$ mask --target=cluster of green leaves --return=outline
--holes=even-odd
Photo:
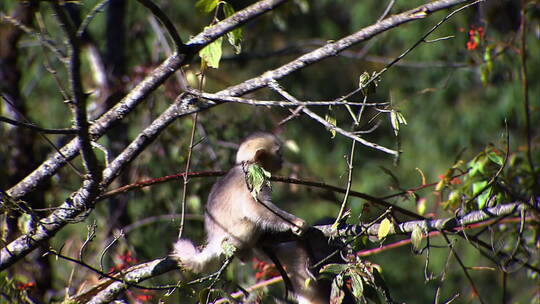
[[[524,153],[518,152],[506,157],[505,153],[491,144],[465,164],[461,159],[444,174],[434,190],[439,191],[448,190],[447,200],[442,203],[443,208],[454,210],[461,207],[466,211],[482,209],[486,207],[492,207],[502,203],[508,203],[532,195],[534,180],[534,176],[530,170],[530,165],[526,162]]]
[[[246,172],[246,181],[248,186],[251,191],[252,196],[257,199],[259,194],[264,187],[270,187],[271,185],[268,179],[271,177],[271,173],[267,171],[262,167],[256,164],[248,164]]]
[[[357,303],[367,303],[369,300],[376,303],[382,303],[379,295],[383,296],[388,304],[390,304],[388,290],[380,273],[380,266],[354,257],[351,257],[347,264],[330,264],[323,266],[319,273],[321,279],[331,280],[331,294],[330,303],[338,304],[342,302],[346,295],[347,291],[351,293]]]
[[[222,54],[222,45],[223,37],[220,37],[213,42],[202,49],[199,53],[202,60],[202,66],[206,66],[218,69]],[[201,12],[208,13],[215,12],[215,16],[217,16],[218,10],[221,9],[226,19],[235,13],[234,7],[225,1],[215,0],[199,0],[195,5]],[[226,34],[229,43],[234,49],[237,55],[241,52],[241,44],[243,37],[243,32],[242,28],[236,28]],[[219,18],[215,17],[211,24],[219,22]]]

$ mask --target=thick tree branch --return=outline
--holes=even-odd
[[[393,16],[328,45],[322,47],[279,68],[218,93],[223,95],[238,96],[268,85],[269,82],[287,75],[310,64],[331,56],[357,43],[368,39],[382,32],[407,22],[423,18],[436,11],[469,1],[470,0],[439,0],[400,14]],[[93,198],[93,185],[86,184],[72,195],[73,199],[66,200],[57,211],[48,216],[38,228],[10,243],[0,251],[0,270],[7,268],[38,245],[42,241],[48,239],[69,222],[75,220],[86,210],[88,205]],[[173,120],[216,105],[203,102],[195,102],[193,97],[182,95],[149,126],[103,171],[103,181],[101,185],[103,189],[119,174],[122,169],[145,149]],[[123,118],[150,93],[154,90],[185,62],[189,56],[175,54],[170,57],[126,96],[120,103],[97,120],[90,129],[91,134],[95,139],[104,134],[114,122]],[[227,31],[235,28],[270,9],[281,1],[262,1],[241,11],[201,33],[187,43],[186,47],[199,50],[203,45],[198,43],[208,43],[217,38],[218,28]],[[43,180],[55,174],[58,169],[64,165],[66,160],[56,153],[22,181],[7,192],[15,201],[35,187]],[[77,142],[74,140],[61,149],[68,159],[75,157],[79,148]]]
[[[123,118],[149,94],[154,90],[202,47],[217,38],[218,33],[224,34],[228,31],[249,21],[279,4],[285,0],[265,0],[257,3],[241,11],[201,33],[195,37],[187,45],[190,51],[189,56],[176,54],[170,57],[148,76],[117,105],[101,117],[90,127],[89,131],[94,140],[100,137],[111,127],[113,123]],[[11,242],[0,251],[0,270],[7,268],[39,245],[39,243],[50,238],[64,226],[69,223],[83,219],[90,212],[96,197],[96,185],[92,180],[85,181],[80,189],[76,191],[51,214],[40,222],[42,223],[37,228]],[[180,100],[178,100],[165,111],[132,142],[103,172],[103,179],[101,183],[101,189],[105,189],[121,171],[127,165],[137,156],[171,123],[183,112],[180,108]],[[53,175],[65,164],[66,159],[56,153],[22,181],[6,192],[13,200],[17,200],[33,189],[44,179]],[[75,139],[60,150],[67,159],[71,159],[77,155],[80,143]],[[219,32],[215,27],[220,28]]]
[[[185,48],[186,52],[181,54],[176,53],[170,56],[135,87],[117,104],[98,119],[93,122],[89,129],[92,139],[95,140],[103,135],[118,121],[123,119],[137,106],[179,68],[190,61],[193,56],[202,48],[224,34],[252,20],[262,14],[270,10],[287,0],[265,0],[256,3],[238,12],[226,19],[206,29],[186,43]],[[78,154],[79,148],[77,140],[73,140],[60,149],[60,153],[55,153],[46,160],[24,179],[6,192],[15,200],[19,199],[34,189],[44,180],[52,176],[70,160]]]

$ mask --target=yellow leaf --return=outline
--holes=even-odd
[[[381,239],[387,236],[390,231],[391,226],[391,222],[386,217],[380,224],[378,232],[378,238]]]

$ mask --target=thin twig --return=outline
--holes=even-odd
[[[461,268],[463,272],[467,278],[475,296],[477,297],[480,302],[480,303],[484,304],[485,303],[478,290],[474,281],[470,275],[466,267],[459,256],[458,252],[455,250],[454,245],[449,239],[447,235],[443,232],[442,235],[452,252]]]
[[[342,135],[358,142],[366,146],[389,154],[396,155],[398,154],[398,152],[379,145],[368,141],[350,132],[346,131],[339,127],[329,122],[307,108],[305,107],[301,110],[313,119],[321,124],[327,128],[333,130]],[[277,92],[285,98],[291,102],[298,104],[298,100],[287,92],[274,80],[270,80],[268,83],[269,87]]]
[[[94,8],[87,14],[77,30],[76,36],[79,38],[82,38],[82,36],[86,30],[88,26],[95,16],[108,4],[110,0],[102,0],[94,6]]]
[[[9,23],[15,26],[27,34],[36,38],[43,46],[47,48],[62,62],[66,63],[68,59],[66,54],[58,47],[55,45],[54,41],[46,38],[42,33],[34,31],[25,25],[10,16],[6,15],[2,12],[0,12],[0,21]]]
[[[32,123],[21,122],[16,120],[12,120],[12,119],[6,117],[0,116],[0,121],[3,122],[13,125],[26,128],[33,130],[34,130],[43,134],[76,134],[77,132],[76,130],[72,129],[50,129],[39,127]]]
[[[212,93],[201,92],[200,90],[196,90],[192,88],[186,88],[185,92],[189,93],[195,97],[219,103],[227,102],[251,105],[255,106],[298,107],[298,105],[305,106],[342,106],[346,105],[357,106],[364,106],[371,107],[386,106],[390,104],[387,102],[373,103],[342,101],[299,101],[295,104],[287,100],[260,100],[240,97],[228,96]]]
[[[395,64],[407,55],[413,50],[421,44],[426,42],[427,37],[432,33],[445,22],[453,16],[459,12],[469,7],[477,4],[485,0],[477,0],[472,3],[467,4],[453,11],[447,15],[436,24],[428,31],[418,40],[410,47],[397,57],[391,61],[382,69],[378,72],[373,75],[370,80],[363,84],[359,88],[347,95],[342,97],[340,100],[344,100],[361,91],[368,87],[372,82],[376,81],[387,71]],[[421,9],[411,13],[413,16],[417,16],[422,19],[427,12]]]
[[[136,0],[150,10],[154,16],[156,16],[165,27],[172,39],[175,45],[175,52],[180,53],[184,52],[185,46],[176,29],[174,25],[163,11],[155,4],[150,0]]]
[[[186,208],[187,190],[189,181],[189,175],[188,173],[190,169],[192,153],[194,145],[194,140],[197,122],[198,118],[198,114],[194,113],[192,117],[192,126],[188,150],[188,154],[186,162],[185,170],[183,176],[183,189],[181,203],[181,218],[178,236],[179,240],[183,233],[184,226],[185,222]]]
[[[39,136],[46,142],[64,159],[65,159],[68,164],[68,166],[72,168],[77,175],[82,177],[83,173],[70,161],[67,158],[57,146],[46,136],[42,133],[38,133]],[[6,95],[2,93],[0,93],[2,97],[10,106],[13,111],[17,112],[17,113],[22,119],[26,121],[26,124],[32,124],[29,120],[24,114],[20,112],[13,101]]]
[[[538,176],[535,170],[532,154],[532,133],[530,119],[529,91],[528,86],[527,63],[526,36],[526,0],[521,0],[521,24],[520,47],[521,75],[522,87],[524,103],[523,103],[525,115],[525,128],[527,143],[527,157],[531,173],[534,183],[534,187],[532,187],[534,193],[538,193],[540,190],[540,186],[538,182]]]
[[[115,275],[111,275],[107,273],[103,272],[84,262],[64,255],[60,253],[53,250],[49,250],[44,254],[52,254],[60,258],[74,263],[88,269],[97,274],[103,277],[122,283],[127,284],[131,287],[142,289],[157,290],[162,290],[165,288],[158,288],[150,286],[143,286],[131,283],[121,278],[115,277]],[[122,272],[117,275],[123,275]]]

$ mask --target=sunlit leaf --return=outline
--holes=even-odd
[[[426,209],[426,205],[427,199],[425,198],[420,198],[418,201],[417,206],[417,210],[418,214],[423,215],[425,213]]]
[[[247,169],[247,181],[249,189],[251,189],[251,193],[254,198],[257,198],[259,194],[263,187],[268,183],[268,179],[271,175],[270,173],[260,166],[256,164],[250,164]]]
[[[390,219],[386,218],[382,220],[379,226],[378,233],[378,238],[381,239],[387,236],[390,231],[391,225]]]
[[[340,274],[341,273],[348,269],[348,265],[346,264],[328,264],[321,268],[320,272],[321,274],[326,273],[334,275]]]
[[[487,181],[481,181],[473,183],[472,188],[473,192],[473,195],[476,195],[485,188],[488,183]]]
[[[353,296],[360,302],[363,297],[363,295],[364,291],[362,277],[358,274],[355,272],[350,272],[349,276],[351,280],[351,284],[352,292]]]
[[[29,233],[32,229],[32,216],[26,213],[22,213],[17,220],[17,222],[18,228],[21,233],[25,234]]]
[[[397,136],[399,132],[400,124],[408,125],[407,124],[407,122],[403,115],[403,114],[398,111],[393,110],[390,112],[391,120],[391,124],[394,131],[394,134]]]
[[[233,256],[237,249],[234,245],[227,241],[223,241],[225,242],[222,242],[221,246],[223,250],[223,252],[226,258],[229,258]]]
[[[420,248],[421,243],[423,235],[422,230],[420,227],[421,226],[416,225],[413,229],[412,233],[411,234],[411,243],[413,247],[414,251],[418,251]]]
[[[366,85],[370,79],[371,78],[368,72],[366,71],[362,73],[359,78],[359,87],[361,88],[365,86],[367,86]]]
[[[461,196],[459,191],[455,190],[452,190],[448,196],[448,204],[451,206],[456,206],[460,200]]]
[[[499,164],[497,165],[502,166],[504,161],[502,157],[494,152],[492,151],[487,154],[487,155],[490,160],[496,164]]]
[[[241,28],[237,28],[227,33],[228,42],[234,47],[236,55],[237,53],[238,55],[241,51],[241,44],[243,37],[243,29]],[[223,8],[225,15],[227,18],[234,14],[235,12],[234,8],[228,3],[224,2],[223,3]]]
[[[491,194],[491,191],[485,191],[480,195],[478,196],[477,201],[478,207],[479,209],[483,209],[486,206]]]
[[[210,67],[215,68],[219,68],[219,65],[222,54],[222,45],[223,37],[220,37],[213,42],[208,45],[201,50],[199,51],[199,55],[209,68]]]
[[[219,0],[198,0],[195,5],[196,8],[201,11],[205,13],[209,13],[213,11],[217,6],[219,2]]]
[[[338,125],[337,124],[337,122],[336,118],[333,117],[326,113],[325,118],[326,121],[334,126]],[[332,139],[335,138],[336,134],[336,130],[333,128],[327,128],[328,131],[332,134],[331,137]]]

